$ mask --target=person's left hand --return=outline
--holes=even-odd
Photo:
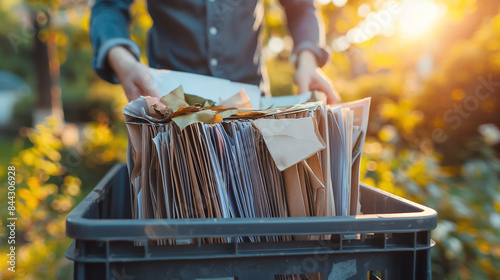
[[[301,94],[309,91],[316,90],[322,91],[326,94],[327,98],[327,103],[332,104],[339,103],[341,99],[338,93],[333,86],[331,81],[323,72],[317,65],[316,59],[313,53],[307,50],[304,50],[299,53],[297,61],[297,69],[294,77],[294,81],[298,88],[298,93]]]

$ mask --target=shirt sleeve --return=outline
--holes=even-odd
[[[314,53],[319,67],[325,65],[329,58],[329,54],[322,46],[324,43],[324,31],[319,21],[314,4],[314,0],[280,0],[281,5],[284,7],[288,23],[288,27],[294,42],[294,48],[292,57],[296,57],[302,50],[309,50]]]
[[[119,80],[107,61],[107,54],[112,47],[119,45],[126,47],[139,61],[140,57],[140,49],[138,45],[130,39],[128,27],[130,19],[129,8],[133,0],[97,0],[92,8],[92,12],[90,22],[90,38],[94,53],[92,62],[92,66],[97,75],[109,82],[117,84]]]

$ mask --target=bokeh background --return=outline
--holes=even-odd
[[[438,228],[431,234],[437,245],[432,251],[433,279],[500,279],[500,162],[498,158],[500,138],[500,0],[316,0],[327,35],[325,42],[331,52],[331,59],[324,68],[345,101],[371,96],[372,100],[369,131],[363,159],[363,181],[395,194],[436,209],[439,214]],[[92,71],[90,65],[92,52],[88,38],[90,3],[85,1],[55,0],[36,1],[22,0],[1,0],[0,5],[0,180],[0,231],[2,252],[6,252],[7,167],[15,164],[17,172],[17,209],[18,213],[16,274],[7,273],[6,253],[0,254],[0,279],[71,279],[73,264],[64,258],[64,252],[72,240],[65,237],[65,216],[94,186],[113,164],[126,161],[126,133],[120,109],[127,103],[121,87],[102,82]],[[278,1],[265,0],[266,9],[264,37],[266,61],[274,95],[294,94],[297,90],[292,84],[294,68],[289,59],[293,45],[286,28],[286,19]],[[147,31],[151,23],[144,1],[136,0],[132,7],[131,37],[144,49]]]

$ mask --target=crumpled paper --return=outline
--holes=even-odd
[[[152,124],[163,123],[172,121],[182,129],[194,123],[201,122],[208,124],[213,124],[240,113],[246,113],[250,105],[248,97],[243,89],[230,98],[217,106],[214,106],[215,102],[211,100],[184,93],[182,86],[180,86],[158,100],[156,97],[142,96],[126,105],[123,110],[124,117],[127,123],[134,123],[146,121]]]

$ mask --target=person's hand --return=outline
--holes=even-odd
[[[140,96],[151,96],[159,98],[161,97],[155,87],[150,73],[148,67],[137,60],[132,53],[122,46],[117,46],[110,49],[108,53],[108,60],[113,70],[114,70],[120,81],[127,97],[129,101],[135,100]]]
[[[297,69],[294,78],[295,83],[298,87],[298,93],[301,94],[309,91],[316,90],[322,91],[326,94],[327,98],[327,103],[332,104],[339,103],[341,99],[338,93],[333,86],[332,82],[330,80],[321,70],[317,65],[316,59],[313,53],[307,50],[304,50],[299,53],[297,60]]]

